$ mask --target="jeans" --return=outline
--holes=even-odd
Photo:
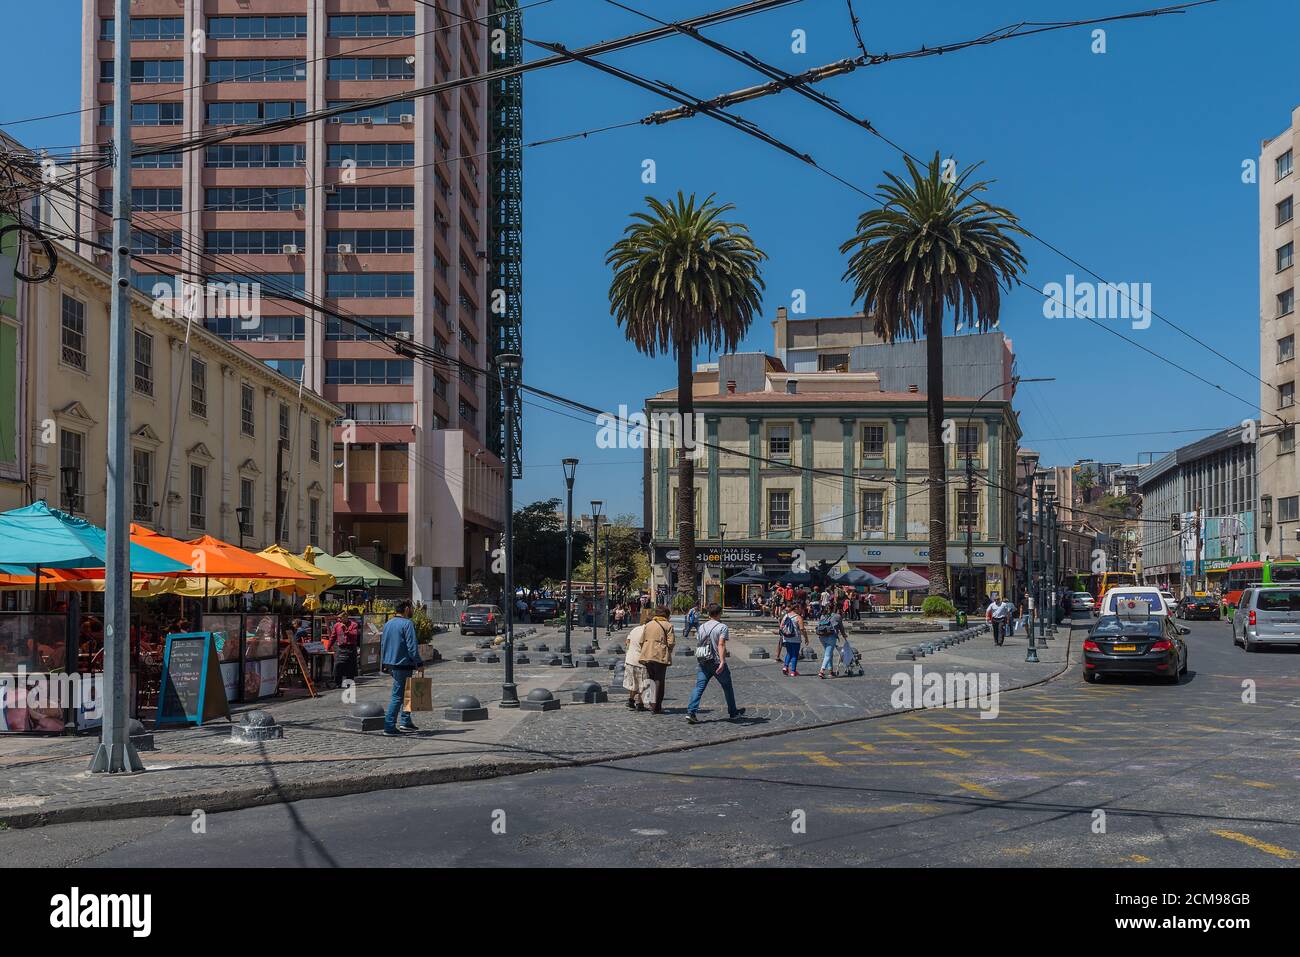
[[[783,662],[786,668],[792,671],[797,671],[799,651],[801,646],[799,642],[783,642],[782,646],[784,653]]]
[[[689,715],[694,715],[698,708],[705,689],[711,679],[716,678],[724,693],[728,710],[728,716],[735,717],[737,710],[731,679],[730,669],[726,666],[719,674],[710,669],[698,666],[696,684],[687,709]]]
[[[838,635],[831,635],[829,636],[819,636],[824,650],[821,666],[821,671],[833,670],[834,653],[838,640]]]
[[[406,685],[413,673],[414,669],[410,667],[390,666],[389,670],[393,680],[392,691],[389,704],[385,714],[384,728],[388,731],[396,730],[399,710],[401,709]],[[401,726],[409,726],[413,724],[410,711],[400,711]]]
[[[1000,646],[1004,641],[1006,630],[1007,620],[1003,618],[991,618],[994,642]]]

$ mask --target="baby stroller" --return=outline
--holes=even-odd
[[[846,637],[838,651],[838,661],[833,663],[833,676],[838,677],[859,677],[864,676],[865,672],[861,662],[861,654],[853,647]]]

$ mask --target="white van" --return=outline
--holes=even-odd
[[[1159,588],[1152,586],[1128,585],[1130,586],[1116,586],[1108,590],[1103,597],[1098,614],[1102,616],[1117,614],[1117,602],[1141,602],[1149,605],[1151,616],[1169,617],[1169,607]]]

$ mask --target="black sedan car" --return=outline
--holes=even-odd
[[[1219,602],[1212,596],[1202,594],[1198,595],[1184,595],[1178,602],[1175,609],[1176,616],[1184,620],[1195,619],[1210,619],[1217,620],[1220,616]]]
[[[541,623],[560,615],[560,609],[558,600],[550,598],[539,598],[533,600],[529,607],[530,619],[532,623]]]
[[[1084,679],[1094,683],[1100,676],[1112,674],[1157,676],[1175,685],[1188,669],[1188,651],[1183,636],[1190,630],[1179,626],[1165,615],[1148,615],[1125,617],[1109,615],[1100,617],[1084,642]]]
[[[496,636],[503,622],[502,611],[497,605],[471,605],[460,615],[460,633],[464,635],[481,635]]]

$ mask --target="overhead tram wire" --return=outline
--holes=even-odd
[[[924,166],[923,161],[879,131],[869,120],[853,115],[833,99],[808,88],[807,84],[814,83],[851,71],[842,68],[846,61],[794,75],[766,63],[749,53],[737,51],[702,35],[699,31],[676,26],[679,32],[761,72],[773,81],[765,87],[715,98],[705,102],[709,105],[725,105],[791,89],[871,133],[902,154]],[[1090,20],[1036,24],[1040,29],[1016,33],[1026,22],[995,30],[981,38],[941,47],[924,48],[916,53],[928,55],[1045,32],[1116,20],[1132,19],[1177,13],[1219,0],[1198,0],[1194,2]],[[1152,315],[1184,336],[1263,385],[1269,385],[1260,376],[1149,306]],[[1109,287],[1113,286],[1098,273],[1041,236],[1026,228],[1027,235]],[[684,112],[680,109],[659,112],[656,124],[695,115],[695,111]],[[611,5],[664,25],[664,21],[617,0],[605,0]],[[1126,289],[1114,286],[1129,302],[1138,305]],[[870,65],[901,57],[872,58]],[[1073,315],[1073,304],[1061,304]]]

